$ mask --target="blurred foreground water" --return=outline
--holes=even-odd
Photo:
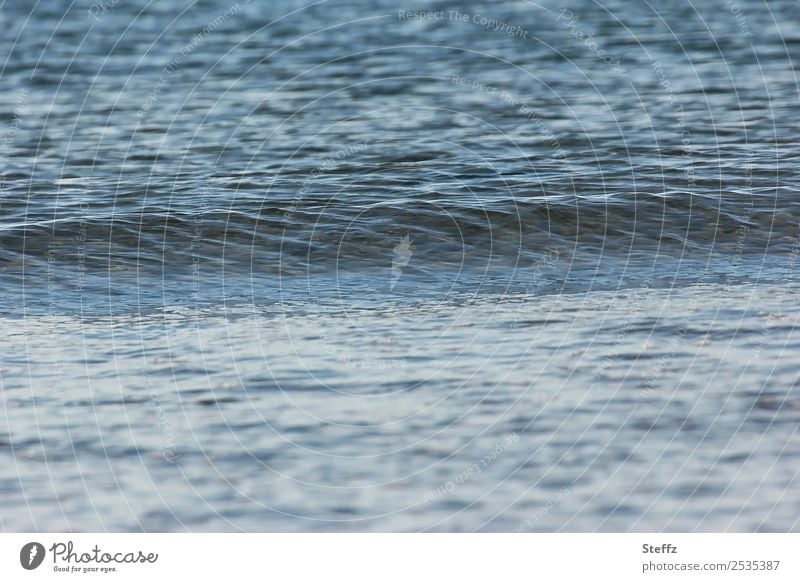
[[[387,2],[186,2],[57,3],[0,7],[0,346],[0,526],[3,530],[496,531],[796,531],[800,510],[797,478],[800,398],[796,328],[800,239],[798,99],[794,53],[800,44],[800,16],[794,1],[689,4],[506,2],[402,6]]]

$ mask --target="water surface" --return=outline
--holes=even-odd
[[[331,2],[143,2],[0,4],[0,386],[2,390],[0,525],[5,531],[796,531],[800,506],[798,483],[797,262],[800,255],[796,51],[800,43],[800,19],[794,2],[629,3],[616,1],[451,3]]]

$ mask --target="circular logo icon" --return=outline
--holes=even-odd
[[[20,562],[23,568],[27,570],[33,570],[40,566],[45,557],[45,549],[43,545],[37,542],[29,542],[23,546],[20,552]]]

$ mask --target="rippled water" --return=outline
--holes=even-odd
[[[795,2],[572,2],[458,2],[401,6],[388,2],[75,2],[69,9],[55,1],[0,4],[0,383],[2,390],[0,525],[4,530],[583,531],[797,531],[800,399],[796,333],[800,233],[797,51],[800,46],[800,17]]]

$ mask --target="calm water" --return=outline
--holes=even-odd
[[[226,2],[78,1],[68,8],[55,1],[0,4],[0,463],[0,528],[6,531],[420,531],[800,531],[800,404],[798,266],[800,255],[800,141],[797,134],[800,15],[795,1],[683,2],[468,2]]]

